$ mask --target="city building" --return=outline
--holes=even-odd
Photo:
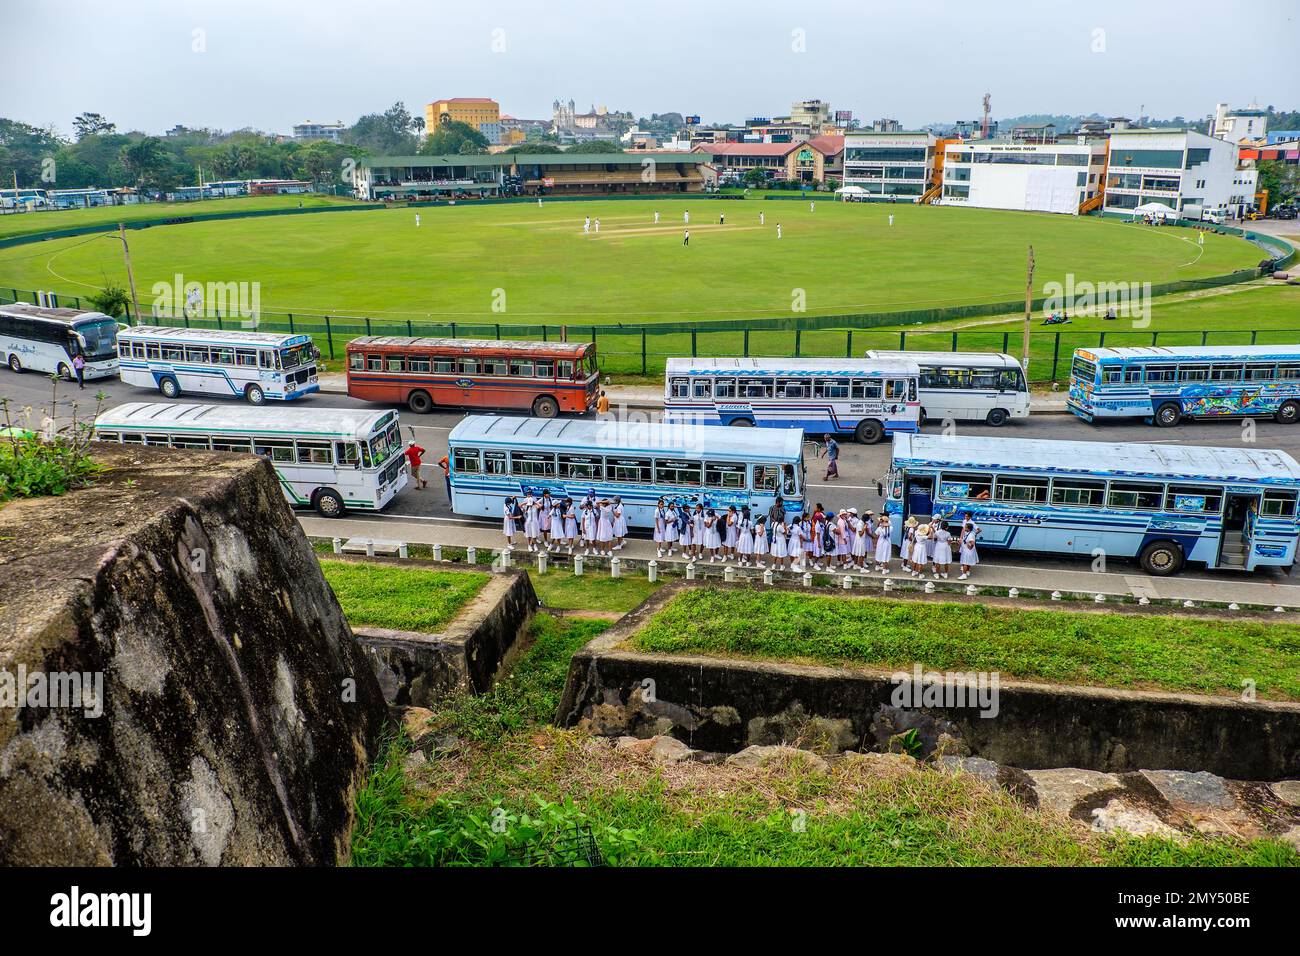
[[[472,198],[512,195],[566,195],[695,193],[704,189],[710,156],[706,153],[672,153],[652,152],[583,154],[575,151],[558,154],[498,154],[445,157],[419,156],[372,157],[359,161],[354,184],[357,197],[364,200],[422,200]]]
[[[340,142],[348,127],[340,121],[333,123],[319,123],[308,121],[293,126],[293,139],[301,141],[316,140],[326,140],[334,142]]]
[[[1211,135],[1216,138],[1239,144],[1245,141],[1263,140],[1266,136],[1268,112],[1262,107],[1255,103],[1243,109],[1230,109],[1228,104],[1222,103],[1216,105],[1211,124]]]
[[[843,138],[843,185],[862,187],[871,199],[888,199],[895,197],[909,201],[919,200],[929,186],[935,161],[936,137],[930,132],[874,132],[860,131],[846,134]]]
[[[1168,205],[1185,218],[1201,218],[1202,210],[1218,210],[1234,216],[1242,211],[1241,202],[1233,203],[1232,199],[1241,195],[1233,180],[1238,178],[1238,148],[1231,142],[1188,129],[1129,129],[1112,131],[1109,141],[1104,208],[1105,212],[1130,213],[1139,206],[1154,202]]]
[[[902,132],[902,126],[900,122],[895,119],[887,118],[872,120],[871,127],[871,132],[882,132],[887,133]]]
[[[566,104],[556,99],[553,103],[553,117],[550,132],[556,136],[562,144],[578,144],[595,140],[617,141],[622,133],[634,123],[634,117],[628,112],[611,111],[604,105],[594,106],[586,113],[576,113],[574,100],[570,99]]]
[[[1018,124],[1012,127],[1010,138],[1012,142],[1025,143],[1051,143],[1056,141],[1056,125],[1052,123],[1041,123],[1039,124]]]
[[[465,123],[484,135],[490,145],[500,144],[501,135],[500,110],[497,102],[489,98],[453,98],[434,101],[426,105],[426,135],[436,129],[439,124],[453,122]]]
[[[1038,142],[985,140],[948,143],[943,156],[940,204],[1002,209],[1078,214],[1097,196],[1102,186],[1107,152],[1106,140],[1078,136],[1069,141]]]
[[[983,138],[983,119],[977,119],[969,121],[958,121],[955,125],[955,135],[965,140],[975,140]],[[995,139],[998,134],[998,124],[996,120],[989,119],[988,139]]]
[[[818,135],[827,131],[835,125],[831,118],[831,109],[829,104],[817,99],[793,102],[788,120],[791,125],[806,126],[810,129],[812,135]]]
[[[840,169],[844,147],[844,137],[826,136],[800,142],[721,142],[696,146],[694,153],[711,155],[720,180],[724,182],[738,180],[751,170],[758,169],[765,171],[769,179],[814,184],[823,182],[832,169]]]

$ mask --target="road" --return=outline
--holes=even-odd
[[[1300,576],[1271,568],[1248,574],[1187,569],[1174,579],[1150,579],[1133,563],[1115,560],[1102,575],[1103,585],[1085,561],[1052,559],[1028,554],[988,556],[983,572],[1019,570],[1007,584],[1154,596],[1277,604],[1300,607]],[[1032,415],[997,429],[974,423],[957,423],[958,431],[970,435],[1094,441],[1104,444],[1123,442],[1151,442],[1281,449],[1300,459],[1300,427],[1281,425],[1268,420],[1246,424],[1229,421],[1188,423],[1164,430],[1136,422],[1091,426],[1068,415]],[[342,522],[332,522],[304,513],[301,521],[310,533],[323,536],[361,534],[418,542],[500,547],[497,523],[452,516],[438,469],[429,465],[429,487],[421,492],[410,487],[379,516],[355,516]],[[808,497],[831,508],[850,507],[880,511],[882,502],[874,483],[888,471],[890,443],[864,447],[847,440],[841,445],[840,480],[824,482],[822,461],[808,461]],[[83,393],[64,383],[59,384],[60,422],[66,421],[72,412],[65,402],[76,401],[78,418],[93,416],[97,392],[105,393],[104,408],[128,402],[160,400],[156,393],[128,386],[115,379],[90,383]],[[16,374],[0,370],[0,398],[8,398],[11,409],[32,407],[36,425],[50,402],[51,388],[47,377],[31,373]],[[431,452],[426,460],[433,463],[445,453],[447,436],[463,413],[439,412],[420,417],[403,411],[403,424],[413,426],[417,441]],[[305,405],[321,407],[375,407],[342,395],[320,393],[305,400]],[[630,549],[629,556],[654,556],[648,544]],[[619,413],[658,417],[657,413],[636,409]]]

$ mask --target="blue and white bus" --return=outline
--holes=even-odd
[[[460,515],[500,518],[505,497],[545,491],[579,501],[592,490],[598,498],[621,497],[629,526],[650,527],[660,497],[717,508],[747,505],[763,515],[779,494],[789,515],[803,512],[805,469],[802,451],[803,433],[793,428],[775,436],[718,427],[480,415],[466,417],[453,429],[448,438],[452,511]]]
[[[904,520],[915,515],[922,522],[936,516],[958,524],[968,512],[980,528],[979,547],[1053,554],[1134,558],[1151,575],[1175,575],[1189,560],[1213,569],[1251,570],[1271,566],[1290,567],[1295,561],[1298,534],[1297,493],[1300,489],[1300,463],[1282,451],[1135,443],[1127,444],[976,437],[899,435],[894,441],[886,510],[895,517],[894,544],[899,544]]]
[[[1068,406],[1073,413],[1087,421],[1111,418],[1138,417],[1162,427],[1173,427],[1184,418],[1272,416],[1279,422],[1293,423],[1300,419],[1300,345],[1157,347],[1075,349],[1072,365]]]
[[[246,331],[137,326],[118,333],[121,381],[139,387],[155,388],[170,400],[186,392],[241,397],[254,406],[270,400],[291,400],[319,390],[317,367],[318,352],[309,335],[263,333]]]
[[[863,358],[851,359],[801,358],[671,358],[666,362],[664,422],[683,424],[800,428],[814,435],[851,433],[859,443],[874,444],[889,434],[917,432],[922,409],[918,396],[918,364],[906,358]]]

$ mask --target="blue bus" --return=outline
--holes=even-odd
[[[1075,349],[1067,405],[1074,414],[1089,422],[1107,418],[1138,417],[1162,427],[1173,427],[1184,418],[1272,416],[1279,422],[1293,423],[1300,419],[1300,345],[1159,347]]]
[[[803,509],[805,473],[802,431],[792,429],[775,436],[719,427],[481,415],[464,417],[448,437],[452,509],[457,515],[501,517],[505,497],[548,491],[554,496],[570,496],[577,502],[593,490],[597,498],[621,497],[628,526],[652,528],[654,511],[661,496],[721,509],[748,504],[758,514],[765,513],[779,493],[788,514],[799,515]]]
[[[918,393],[919,366],[912,359],[867,357],[844,359],[810,358],[671,358],[666,363],[664,421],[685,424],[800,428],[814,435],[851,433],[858,442],[871,445],[894,433],[918,431],[922,411]]]
[[[980,437],[896,435],[885,509],[894,517],[893,542],[899,544],[904,520],[915,515],[922,523],[934,516],[958,523],[968,512],[980,528],[979,547],[1051,554],[1136,558],[1147,573],[1160,576],[1178,573],[1189,560],[1213,569],[1251,570],[1269,566],[1290,567],[1295,561],[1298,534],[1297,493],[1300,489],[1300,463],[1282,451],[1135,443],[1123,444]]]

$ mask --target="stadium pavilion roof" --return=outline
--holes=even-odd
[[[639,165],[647,158],[666,163],[683,163],[694,164],[711,162],[712,157],[709,153],[637,151],[630,153],[597,153],[593,154],[575,153],[508,153],[435,156],[428,155],[368,157],[359,161],[359,165],[366,168],[419,167],[497,167],[510,165],[557,166],[604,164]]]

